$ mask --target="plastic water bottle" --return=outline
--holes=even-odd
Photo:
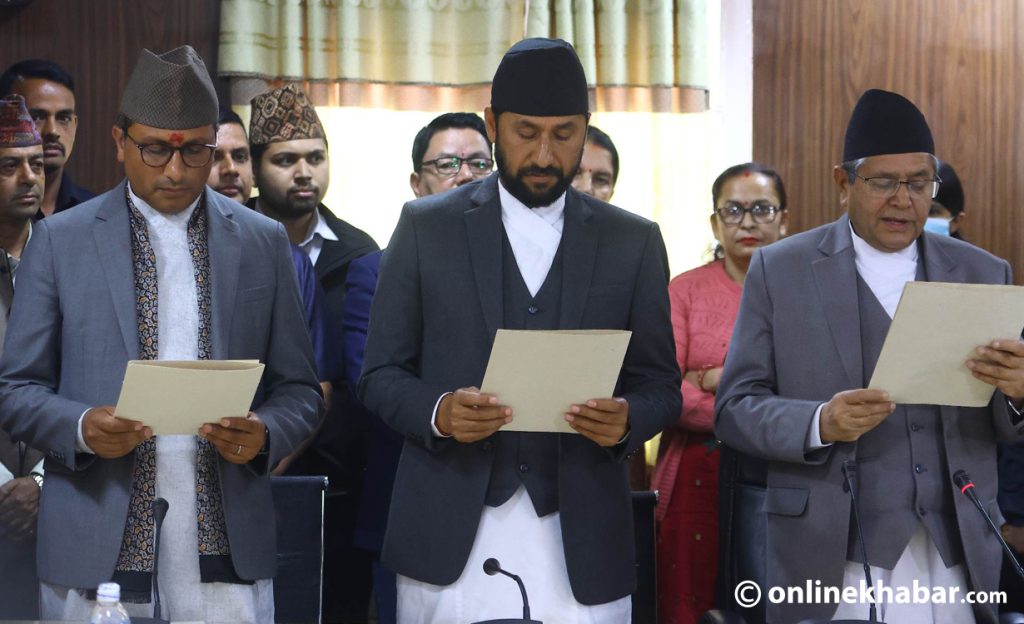
[[[88,624],[130,624],[130,619],[126,611],[120,602],[120,586],[116,583],[102,583],[97,590],[97,604],[93,609]]]

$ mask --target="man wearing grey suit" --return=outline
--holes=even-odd
[[[85,621],[96,585],[113,580],[119,583],[130,615],[150,615],[155,496],[171,503],[161,537],[160,580],[165,617],[172,620],[273,622],[272,578],[275,571],[275,532],[268,470],[312,431],[322,405],[285,232],[281,226],[206,188],[216,134],[217,98],[204,64],[188,45],[158,56],[144,49],[127,86],[113,138],[128,180],[107,193],[37,225],[19,270],[18,291],[0,370],[0,426],[46,453],[46,475],[39,512],[39,570],[43,619]],[[135,359],[257,359],[267,365],[249,413],[203,425],[196,435],[153,437],[146,423],[116,418],[113,413],[127,361]]]
[[[1011,284],[1009,264],[961,241],[922,232],[938,182],[932,135],[921,111],[899,94],[871,89],[860,98],[847,128],[843,164],[833,170],[845,215],[832,223],[761,249],[752,260],[716,404],[715,433],[729,446],[767,460],[767,585],[857,587],[863,578],[864,546],[874,582],[893,587],[959,588],[960,595],[952,604],[879,602],[879,618],[889,622],[996,622],[995,606],[960,603],[967,591],[997,589],[1001,548],[970,501],[960,493],[950,477],[963,468],[975,479],[977,493],[996,521],[996,439],[1020,440],[1024,434],[1018,411],[1024,397],[1024,343],[1011,336],[980,347],[966,367],[997,390],[986,408],[894,404],[883,390],[865,390],[906,281]],[[809,618],[866,618],[869,604],[852,602],[767,604],[768,622],[787,623]],[[851,519],[851,501],[844,489],[843,467],[857,466],[858,503],[864,544]]]
[[[635,579],[632,516],[625,458],[678,417],[680,376],[674,358],[667,295],[668,268],[658,225],[569,188],[582,153],[588,115],[587,87],[582,67],[572,47],[560,40],[526,39],[508,50],[493,79],[491,105],[484,111],[489,136],[494,142],[499,174],[406,205],[384,258],[371,316],[360,391],[367,407],[405,436],[381,559],[398,573],[398,621],[403,624],[469,621],[513,616],[522,607],[515,589],[496,585],[480,567],[491,556],[526,579],[536,619],[552,622],[628,622]],[[581,397],[563,416],[580,435],[501,431],[517,415],[496,396],[478,391],[497,329],[630,329],[633,333],[614,397]]]

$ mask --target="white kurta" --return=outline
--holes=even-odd
[[[272,579],[262,579],[251,585],[200,582],[196,501],[196,436],[169,435],[156,437],[156,496],[165,498],[170,505],[161,532],[159,578],[163,617],[170,620],[217,622],[274,622]],[[158,360],[193,360],[198,358],[199,319],[197,286],[187,236],[187,226],[199,200],[180,213],[171,216],[159,213],[132,192],[132,200],[146,220],[150,241],[157,260],[158,296]],[[65,588],[44,584],[42,592],[43,619],[85,622],[94,603]],[[152,616],[152,604],[124,604],[130,616]]]
[[[631,596],[597,606],[581,605],[573,596],[565,563],[559,512],[538,517],[526,490],[521,485],[511,499],[497,508],[484,507],[472,549],[462,575],[453,585],[440,586],[424,583],[398,575],[398,624],[462,624],[491,619],[522,617],[522,600],[515,582],[501,575],[489,576],[483,572],[482,563],[492,556],[500,561],[504,569],[521,576],[529,596],[532,618],[550,624],[624,624],[631,619]],[[544,283],[560,244],[564,218],[565,194],[549,206],[530,209],[514,198],[499,182],[502,222],[519,269],[531,295],[535,295]]]

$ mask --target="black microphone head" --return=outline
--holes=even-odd
[[[166,514],[169,508],[169,504],[165,498],[155,498],[152,503],[152,508],[156,521],[162,521]]]
[[[953,478],[955,484],[961,489],[965,488],[969,485],[973,485],[969,476],[967,472],[963,470],[959,470],[954,473]]]
[[[483,564],[483,569],[486,574],[490,575],[494,575],[498,573],[501,569],[500,563],[497,559],[493,558],[488,558]]]

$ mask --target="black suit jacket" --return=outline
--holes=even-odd
[[[395,486],[382,559],[398,573],[432,584],[451,585],[463,571],[475,537],[493,463],[492,443],[486,440],[470,444],[433,437],[430,420],[435,404],[442,393],[481,383],[496,330],[503,326],[502,224],[496,176],[406,204],[384,258],[372,311],[360,393],[367,407],[406,437]],[[559,506],[568,575],[576,599],[583,604],[601,604],[630,594],[635,586],[633,531],[625,457],[678,418],[681,402],[667,296],[668,268],[661,233],[654,223],[568,189],[562,240],[563,265],[559,327],[569,329],[630,329],[633,333],[616,392],[628,400],[630,432],[626,441],[613,449],[605,449],[577,434],[549,434],[559,436]]]

